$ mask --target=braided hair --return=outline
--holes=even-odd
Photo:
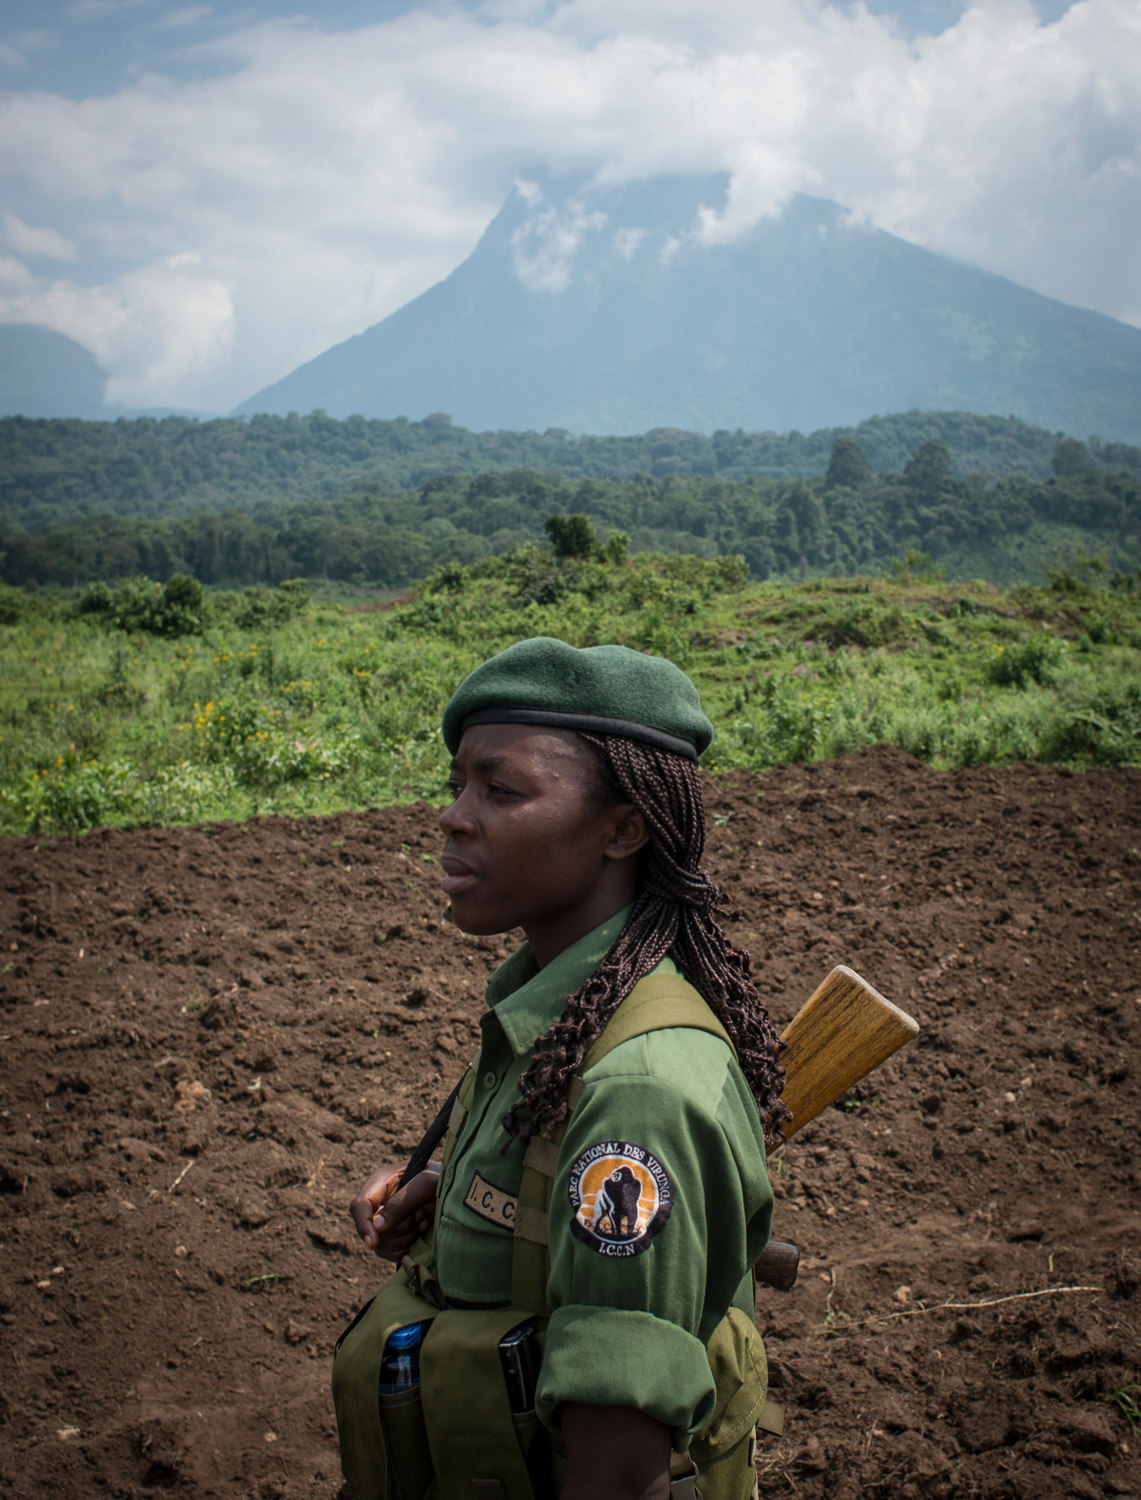
[[[568,1112],[567,1093],[571,1078],[623,999],[668,953],[728,1031],[756,1103],[768,1146],[779,1143],[782,1123],[792,1117],[780,1097],[786,1075],[778,1057],[783,1046],[752,981],[749,956],[728,942],[718,917],[727,915],[721,891],[700,866],[706,836],[703,801],[696,765],[680,755],[623,737],[579,732],[596,760],[593,796],[603,806],[627,800],[642,812],[650,832],[638,892],[622,933],[595,972],[567,1001],[561,1016],[537,1042],[533,1059],[519,1080],[520,1097],[503,1121],[509,1135],[525,1142],[538,1133],[548,1133]]]

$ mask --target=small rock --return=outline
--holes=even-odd
[[[1016,1220],[1008,1227],[1006,1238],[1011,1242],[1041,1240],[1044,1233],[1041,1223],[1035,1220]]]
[[[828,1468],[828,1459],[823,1445],[817,1436],[811,1435],[796,1455],[794,1462],[796,1467],[806,1472],[813,1473],[824,1473]]]
[[[269,1209],[263,1201],[251,1197],[241,1200],[237,1206],[237,1215],[240,1225],[247,1228],[258,1228],[267,1223],[270,1217]]]
[[[1071,1470],[1066,1474],[1065,1481],[1067,1500],[1102,1500],[1103,1492],[1102,1487],[1085,1475],[1076,1470]]]
[[[993,1400],[980,1400],[967,1403],[956,1415],[955,1423],[960,1442],[967,1451],[974,1453],[987,1452],[1001,1447],[1005,1444],[1009,1427],[1009,1414],[1003,1406]]]
[[[165,1153],[157,1145],[132,1137],[122,1137],[118,1142],[118,1147],[126,1156],[130,1163],[146,1162],[153,1160],[164,1163],[167,1159]]]
[[[176,1085],[176,1096],[175,1109],[181,1113],[187,1113],[197,1108],[201,1105],[210,1103],[212,1097],[209,1089],[199,1081],[180,1080]]]

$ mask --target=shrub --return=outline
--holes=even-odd
[[[184,574],[175,574],[164,586],[143,577],[119,585],[113,589],[101,581],[88,585],[75,605],[76,614],[99,617],[113,627],[129,633],[140,632],[173,638],[201,633],[205,624],[206,593],[196,579]]]
[[[79,832],[112,823],[129,810],[131,802],[131,767],[120,761],[101,763],[95,760],[84,761],[72,748],[53,765],[27,776],[18,796],[25,827],[31,833]]]
[[[1010,646],[994,645],[994,654],[986,664],[985,670],[987,678],[995,685],[1024,689],[1032,682],[1045,686],[1054,682],[1065,648],[1062,643],[1049,636],[1036,635]]]
[[[14,625],[20,622],[28,612],[29,596],[22,591],[4,584],[0,584],[0,626]]]
[[[235,624],[241,629],[250,630],[283,624],[304,611],[310,603],[309,585],[303,580],[285,580],[276,590],[260,585],[245,588],[238,597],[232,612]]]

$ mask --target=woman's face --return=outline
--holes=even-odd
[[[643,816],[627,802],[601,807],[594,792],[596,777],[591,753],[574,733],[537,726],[486,723],[465,730],[448,778],[453,800],[439,819],[447,840],[442,858],[444,892],[450,897],[454,921],[464,932],[485,935],[522,927],[540,965],[546,963],[629,902],[635,889],[636,853],[647,840]]]

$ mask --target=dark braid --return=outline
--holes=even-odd
[[[782,1138],[781,1123],[791,1117],[780,1097],[786,1075],[778,1059],[782,1044],[752,981],[748,955],[729,943],[717,918],[726,913],[721,892],[700,866],[705,838],[703,799],[696,764],[680,756],[624,737],[580,734],[598,760],[597,799],[604,805],[626,800],[641,810],[650,831],[639,887],[628,922],[598,969],[567,1001],[560,1019],[538,1040],[532,1062],[519,1079],[521,1097],[503,1121],[510,1135],[525,1142],[535,1133],[546,1133],[566,1116],[568,1084],[585,1055],[623,999],[668,953],[728,1031],[757,1105],[767,1143],[772,1147]]]

